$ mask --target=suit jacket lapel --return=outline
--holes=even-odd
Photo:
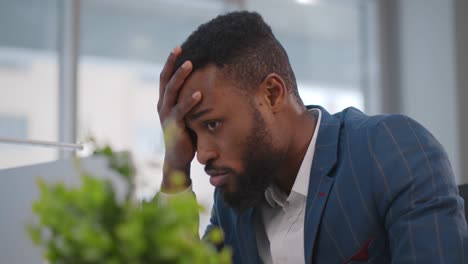
[[[320,225],[322,215],[329,196],[329,193],[333,185],[334,179],[328,176],[335,164],[337,159],[337,155],[338,141],[341,123],[337,118],[332,116],[324,109],[318,106],[310,106],[313,108],[319,108],[322,112],[321,122],[319,128],[314,157],[310,174],[308,195],[307,197],[304,227],[304,249],[306,263],[311,263],[312,259],[316,236]]]
[[[255,219],[257,210],[252,208],[248,209],[241,213],[237,215],[237,231],[239,244],[239,248],[240,254],[239,258],[242,259],[242,263],[247,263],[245,264],[254,263],[260,263],[260,258],[258,252],[256,240],[256,234],[255,230],[256,226],[255,223],[256,223]]]

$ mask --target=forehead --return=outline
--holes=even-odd
[[[179,101],[189,97],[196,91],[200,91],[202,94],[202,102],[193,109],[195,110],[205,107],[212,107],[221,104],[231,104],[237,101],[243,101],[244,96],[230,79],[219,69],[213,65],[209,65],[192,73],[186,80],[179,95]]]
[[[216,92],[216,89],[212,89],[217,86],[218,86],[224,82],[224,78],[222,78],[221,71],[216,68],[216,67],[212,65],[208,65],[208,66],[198,69],[194,72],[190,74],[190,75],[185,81],[180,94],[181,98],[192,94],[196,91],[201,91],[203,95],[208,92]]]

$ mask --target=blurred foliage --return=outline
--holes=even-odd
[[[45,258],[51,263],[155,263],[231,263],[231,251],[227,247],[218,253],[214,245],[223,241],[223,234],[218,228],[209,233],[207,241],[198,239],[198,227],[199,207],[193,194],[178,195],[164,202],[157,196],[150,202],[137,203],[131,200],[134,184],[135,169],[128,153],[115,153],[109,146],[95,150],[95,155],[105,155],[109,160],[109,166],[125,178],[128,185],[128,193],[125,200],[119,201],[109,180],[98,179],[87,173],[81,174],[81,186],[70,188],[61,183],[46,184],[42,181],[37,182],[41,193],[40,199],[33,204],[33,211],[38,217],[35,222],[28,225],[28,230],[33,241],[43,248]]]

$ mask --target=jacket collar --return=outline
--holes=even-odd
[[[308,106],[308,108],[319,108],[322,112],[322,117],[319,130],[314,157],[310,173],[309,186],[309,190],[307,198],[304,225],[304,250],[306,263],[312,263],[315,241],[320,224],[323,211],[328,200],[329,193],[334,182],[334,180],[330,175],[337,161],[339,135],[341,128],[341,122],[339,118],[333,116],[320,106]]]

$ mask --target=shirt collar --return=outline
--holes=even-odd
[[[307,150],[299,170],[292,188],[290,196],[294,193],[307,197],[308,192],[308,188],[310,173],[311,168],[315,150],[317,137],[320,125],[322,115],[321,110],[317,108],[307,110],[310,112],[313,111],[317,111],[318,113],[317,123],[316,124],[314,133],[311,139]],[[270,206],[274,208],[278,206],[283,207],[289,197],[283,192],[275,185],[270,185],[265,192],[265,197],[267,202]]]

